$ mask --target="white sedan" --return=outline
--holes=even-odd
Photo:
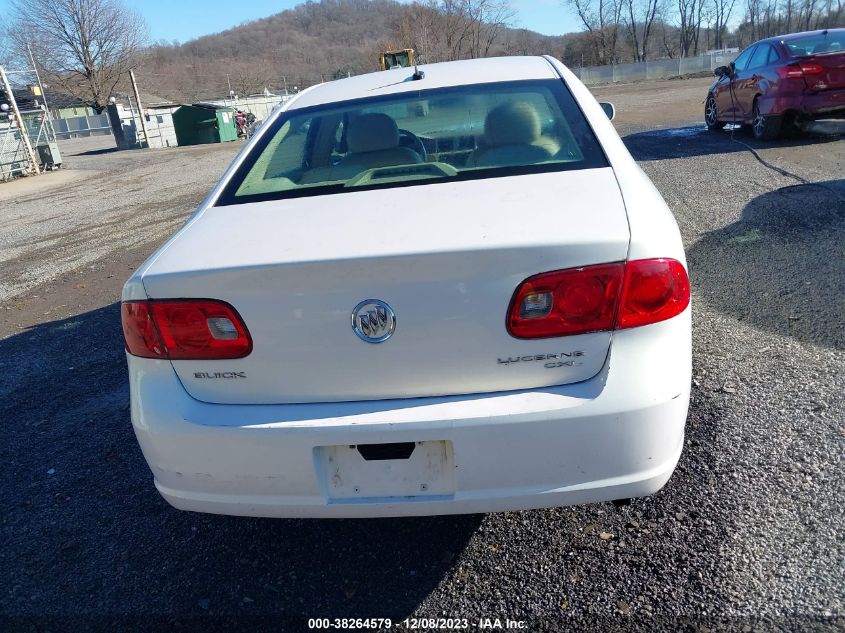
[[[359,517],[491,512],[623,499],[655,493],[668,481],[682,452],[691,376],[690,291],[680,233],[664,201],[627,151],[599,103],[567,68],[549,56],[451,62],[383,72],[326,83],[300,93],[260,129],[186,224],[133,274],[123,289],[122,315],[130,378],[132,424],[161,495],[176,508],[225,514],[286,517]]]

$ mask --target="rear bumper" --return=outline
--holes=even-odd
[[[811,95],[805,95],[802,102],[803,112],[807,115],[813,118],[823,118],[827,116],[835,116],[840,117],[845,115],[845,89],[831,90]]]
[[[760,97],[760,109],[766,114],[780,115],[789,112],[796,112],[806,118],[839,118],[845,115],[845,89],[831,90],[809,94],[810,93],[783,96],[772,98]]]
[[[670,321],[615,333],[611,354],[602,372],[590,380],[573,385],[517,392],[372,402],[294,405],[213,405],[193,400],[184,390],[168,362],[129,357],[132,423],[160,493],[175,507],[186,510],[238,515],[288,517],[367,517],[486,512],[566,505],[648,495],[660,489],[670,477],[681,454],[690,387],[690,310]],[[446,441],[453,451],[453,489],[433,495],[421,494],[356,498],[334,496],[322,461],[324,447],[421,441]]]

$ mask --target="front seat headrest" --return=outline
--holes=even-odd
[[[349,122],[349,128],[347,134],[347,145],[350,153],[363,153],[386,150],[398,147],[399,143],[398,127],[395,121],[387,115],[382,113],[370,113],[360,115]]]
[[[485,141],[492,147],[508,145],[529,144],[535,143],[541,136],[541,127],[540,118],[535,108],[530,103],[519,101],[513,101],[497,106],[486,115],[484,133]]]

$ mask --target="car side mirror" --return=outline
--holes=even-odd
[[[599,104],[606,115],[611,122],[615,117],[615,108],[613,104],[608,102],[599,102]]]
[[[722,65],[724,66],[719,66],[714,69],[714,75],[718,77],[730,76],[730,67]]]

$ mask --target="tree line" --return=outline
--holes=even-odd
[[[583,33],[568,38],[568,49],[564,61],[570,65],[598,65],[692,56],[711,50],[742,48],[759,39],[792,32],[845,26],[845,13],[842,0],[697,0],[563,0],[583,25]]]
[[[140,16],[120,0],[12,0],[11,25],[0,34],[0,62],[30,66],[29,50],[48,88],[70,94],[100,111],[114,94],[128,91],[126,72],[134,67],[143,91],[152,99],[190,102],[233,94],[248,95],[270,90],[292,92],[319,82],[377,70],[380,51],[413,47],[422,63],[489,56],[551,54],[573,67],[693,56],[710,49],[741,48],[760,38],[793,31],[845,26],[844,0],[560,0],[580,22],[582,31],[553,37],[514,27],[517,15],[508,0],[417,0],[410,4],[389,0],[309,0],[289,10],[190,41],[148,43],[146,26]]]

